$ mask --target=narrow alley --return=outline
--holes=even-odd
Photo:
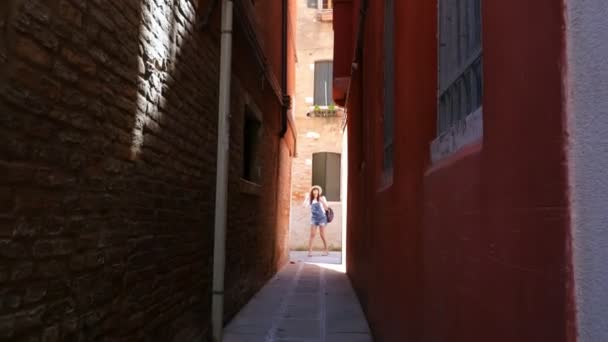
[[[338,342],[372,342],[370,331],[359,303],[341,264],[339,253],[335,252],[327,257],[307,257],[305,253],[292,252],[292,262],[275,275],[269,282],[232,321],[226,328],[225,342],[315,341]]]

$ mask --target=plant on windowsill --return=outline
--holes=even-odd
[[[318,117],[333,117],[337,116],[338,108],[333,103],[328,106],[322,106],[316,105],[314,106],[312,112],[307,113],[307,116]]]

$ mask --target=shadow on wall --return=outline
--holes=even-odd
[[[219,42],[215,34],[195,32],[195,17],[206,9],[196,1],[158,0],[127,0],[106,2],[54,0],[17,0],[1,2],[0,73],[0,172],[3,176],[0,186],[0,280],[4,283],[0,295],[11,300],[0,308],[1,338],[53,338],[63,341],[105,339],[134,342],[142,340],[182,341],[205,335],[209,318],[214,184],[215,166],[217,89]]]

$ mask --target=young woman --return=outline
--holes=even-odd
[[[311,222],[310,235],[308,247],[308,257],[312,256],[312,246],[316,231],[316,228],[319,228],[319,232],[324,246],[324,255],[329,255],[325,234],[325,227],[327,224],[326,210],[328,209],[328,205],[324,196],[322,196],[322,188],[319,186],[313,186],[305,201],[306,205],[311,208]]]

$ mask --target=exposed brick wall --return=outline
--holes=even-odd
[[[215,177],[219,49],[217,24],[202,32],[194,28],[196,17],[205,14],[207,1],[181,0],[123,0],[117,1],[48,0],[6,0],[0,6],[0,340],[31,341],[188,341],[206,334],[209,320]],[[240,192],[241,135],[242,121],[234,114],[230,184],[227,283],[227,316],[233,314],[274,272],[279,264],[275,249],[277,196],[253,196]],[[265,112],[264,169],[264,194],[277,192],[278,119],[278,107],[269,86],[260,88],[256,69],[237,70],[234,101],[238,106],[247,90]]]

